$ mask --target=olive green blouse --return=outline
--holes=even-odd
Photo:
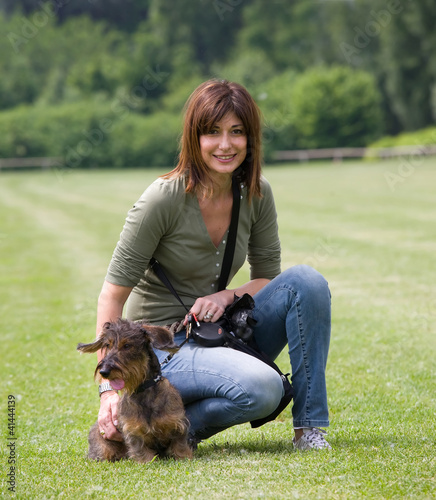
[[[185,317],[185,310],[149,267],[149,261],[153,255],[160,263],[171,282],[188,308],[195,302],[196,298],[216,292],[226,243],[227,233],[217,248],[212,242],[203,219],[196,196],[185,192],[185,178],[168,180],[159,178],[150,185],[129,212],[107,272],[106,280],[113,284],[134,288],[128,300],[126,315],[131,320],[143,319],[152,324],[168,325]],[[236,247],[229,282],[247,259],[250,266],[250,279],[263,278],[272,279],[280,273],[280,244],[278,235],[277,216],[271,187],[263,176],[261,182],[262,198],[255,197],[248,204],[246,187],[241,186],[241,202]]]

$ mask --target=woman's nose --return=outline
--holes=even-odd
[[[220,149],[224,150],[228,150],[231,146],[230,139],[228,135],[226,134],[222,134],[220,140]]]

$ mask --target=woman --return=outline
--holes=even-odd
[[[325,378],[330,332],[330,294],[324,277],[308,266],[296,266],[280,274],[280,247],[275,206],[270,186],[261,175],[261,130],[259,109],[247,91],[239,84],[211,79],[199,86],[187,102],[178,166],[157,180],[147,189],[129,213],[111,262],[98,302],[97,336],[104,323],[122,316],[123,308],[128,298],[127,318],[162,325],[179,324],[183,330],[175,334],[175,341],[180,345],[185,337],[186,312],[148,266],[152,256],[159,261],[184,302],[199,320],[215,322],[237,295],[250,294],[256,300],[253,315],[257,322],[254,332],[256,344],[274,360],[288,344],[295,394],[293,407],[294,445],[297,449],[330,448],[319,428],[329,426]],[[193,441],[199,441],[231,426],[264,417],[277,407],[283,392],[282,381],[276,372],[255,358],[225,347],[204,348],[190,341],[163,368],[163,373],[179,391],[184,402]],[[218,282],[232,209],[232,176],[238,167],[242,168],[241,201],[236,247],[229,282],[248,257],[252,280],[236,289],[217,291]],[[102,392],[98,423],[105,439],[123,440],[116,428],[118,394],[111,389]],[[163,361],[167,354],[157,350],[158,360]]]

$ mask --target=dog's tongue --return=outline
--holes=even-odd
[[[117,391],[123,389],[125,384],[123,379],[115,379],[114,380],[110,380],[109,382],[112,388]]]

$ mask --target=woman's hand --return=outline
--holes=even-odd
[[[190,309],[190,313],[195,315],[199,321],[206,321],[215,322],[222,316],[227,306],[233,302],[234,296],[234,292],[231,290],[224,290],[213,294],[198,298]],[[187,315],[185,318],[184,325],[187,325]]]
[[[216,322],[223,314],[227,306],[233,303],[235,294],[239,297],[247,293],[253,296],[271,280],[260,278],[257,279],[254,279],[238,288],[233,290],[229,290],[227,289],[213,294],[198,298],[195,302],[190,311],[191,314],[195,314],[198,320],[205,321]],[[188,324],[187,315],[184,321],[184,326]]]
[[[105,322],[113,321],[122,316],[123,307],[132,289],[133,288],[115,285],[105,281],[102,288],[98,301],[97,322],[97,329],[96,334],[98,338]],[[123,441],[122,435],[116,428],[118,424],[117,417],[117,408],[120,397],[116,391],[107,391],[101,394],[100,403],[100,408],[98,416],[98,424],[100,433],[105,432],[101,435],[104,439],[116,441]],[[98,362],[105,356],[100,349],[97,353]]]
[[[120,398],[117,392],[113,391],[108,391],[101,394],[100,408],[98,416],[98,426],[103,438],[108,440],[119,441],[123,441],[122,435],[117,428],[118,423],[117,416],[117,411],[118,403]]]

